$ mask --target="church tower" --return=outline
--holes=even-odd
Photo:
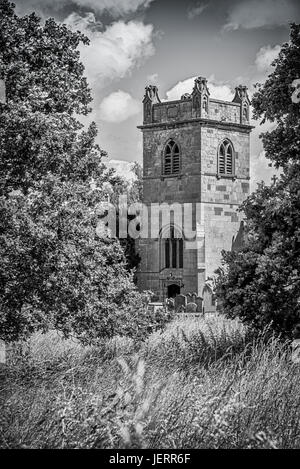
[[[180,100],[164,102],[160,102],[157,86],[147,86],[143,100],[144,112],[143,125],[139,126],[143,133],[143,203],[148,207],[148,235],[141,237],[137,242],[137,248],[141,257],[141,261],[138,272],[138,285],[141,290],[152,290],[160,301],[180,293],[196,292],[201,297],[207,287],[207,280],[220,265],[221,253],[222,249],[229,250],[242,222],[242,215],[236,211],[238,207],[249,194],[250,134],[252,128],[249,124],[249,100],[246,87],[241,85],[236,88],[234,98],[232,102],[218,100],[211,97],[205,77],[198,77],[195,81],[192,93],[183,95]],[[172,209],[167,216],[167,207]]]

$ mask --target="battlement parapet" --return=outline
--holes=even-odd
[[[249,125],[249,113],[250,101],[247,92],[247,88],[241,85],[235,88],[235,95],[232,101],[224,101],[212,98],[210,96],[209,90],[207,86],[207,80],[202,77],[198,77],[195,81],[193,92],[182,95],[181,99],[172,101],[161,101],[158,95],[158,88],[155,86],[147,86],[145,95],[143,100],[144,108],[144,124],[173,123],[194,119],[207,119],[220,122],[224,122],[236,124]]]

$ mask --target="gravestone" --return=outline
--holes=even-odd
[[[147,307],[149,311],[150,311],[154,313],[155,313],[159,310],[164,308],[164,306],[162,302],[150,302]]]
[[[196,301],[195,301],[198,296],[196,292],[194,292],[190,295],[192,295],[192,302],[196,303]]]
[[[202,312],[203,308],[203,298],[199,296],[196,296],[195,301],[195,302],[197,306],[197,312]]]
[[[151,300],[150,300],[152,303],[159,302],[159,296],[157,295],[152,295],[151,298]]]
[[[191,293],[187,293],[186,298],[187,296],[187,303],[193,302],[193,295]]]
[[[189,313],[193,313],[197,312],[197,304],[192,302],[191,302],[187,304],[186,308],[186,312]]]
[[[205,313],[215,313],[216,311],[215,299],[215,295],[213,293],[212,289],[209,285],[205,285],[203,289],[203,294],[202,292],[203,298],[203,308]]]
[[[180,294],[175,297],[175,311],[177,312],[183,309],[184,308],[185,310],[187,303],[187,297],[184,295]]]
[[[166,299],[166,305],[168,310],[173,310],[175,305],[175,303],[174,298],[170,298]]]

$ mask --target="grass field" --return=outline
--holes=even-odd
[[[300,400],[300,367],[291,362],[289,346],[265,332],[255,339],[238,323],[220,318],[206,319],[177,319],[170,324],[164,332],[152,334],[142,346],[129,339],[117,337],[112,340],[100,342],[99,347],[84,347],[72,340],[64,340],[55,332],[34,335],[28,344],[16,344],[11,352],[6,367],[1,369],[1,398],[0,448],[251,448],[300,448],[299,416]]]

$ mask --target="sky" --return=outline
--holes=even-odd
[[[73,29],[83,31],[90,38],[90,46],[80,46],[81,56],[93,94],[93,111],[89,118],[97,123],[99,131],[98,142],[112,160],[135,161],[142,163],[142,133],[136,127],[142,123],[142,100],[146,84],[157,84],[161,99],[179,99],[184,92],[192,92],[194,77],[205,76],[208,80],[211,97],[219,99],[232,100],[235,85],[243,84],[248,86],[250,98],[256,81],[263,83],[272,69],[271,62],[277,57],[281,44],[289,40],[289,21],[300,22],[300,2],[295,0],[122,0],[14,0],[17,13],[24,15],[34,11],[44,19],[52,17]],[[251,137],[251,177],[253,190],[259,181],[263,180],[268,184],[275,171],[268,166],[259,137],[260,133],[273,127],[267,123],[262,126],[256,121],[252,121],[255,127]]]

